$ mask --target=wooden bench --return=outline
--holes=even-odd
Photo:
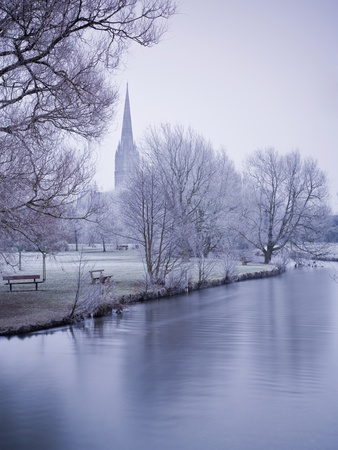
[[[12,285],[15,284],[32,284],[34,283],[36,287],[36,290],[38,290],[38,283],[44,282],[42,281],[36,281],[40,279],[40,275],[11,275],[9,276],[3,276],[3,280],[8,282],[4,284],[10,286],[10,290],[12,293]]]
[[[246,265],[252,261],[252,260],[246,257],[242,257],[241,259],[242,265]]]
[[[117,245],[117,249],[120,250],[128,250],[128,245]]]
[[[103,274],[104,270],[105,269],[99,269],[95,270],[90,270],[89,272],[91,276],[91,280],[92,284],[96,284],[94,283],[98,282],[102,284],[103,284],[107,281],[108,282],[110,281],[112,277],[111,275],[107,276]]]

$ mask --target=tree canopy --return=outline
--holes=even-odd
[[[165,20],[176,11],[172,0],[3,0],[0,5],[0,108],[1,114],[0,133],[13,133],[39,127],[46,122],[57,128],[87,137],[97,137],[101,135],[106,125],[107,119],[111,118],[116,97],[116,92],[106,71],[117,68],[121,58],[130,43],[135,42],[144,46],[152,45],[158,41],[165,29]]]

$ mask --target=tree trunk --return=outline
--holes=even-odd
[[[263,251],[264,255],[264,264],[269,264],[271,262],[273,250],[273,247],[269,246],[267,246],[267,249]]]
[[[77,230],[74,231],[75,237],[75,251],[78,251],[78,234]]]
[[[46,253],[44,252],[42,252],[43,269],[43,281],[46,281]]]

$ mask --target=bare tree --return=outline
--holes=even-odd
[[[37,244],[41,242],[42,228],[45,228],[45,239],[53,221],[63,218],[76,218],[75,211],[80,195],[89,190],[89,185],[92,175],[92,169],[89,152],[85,150],[81,152],[66,147],[54,148],[55,140],[50,141],[46,139],[42,142],[36,142],[33,146],[28,132],[24,141],[16,136],[0,138],[0,204],[1,238],[2,242],[8,238],[14,239],[20,234],[22,239]],[[77,217],[85,218],[92,209],[90,203],[87,209]]]
[[[149,46],[157,42],[165,30],[165,21],[176,11],[172,0],[10,0],[3,0],[0,5],[0,107],[2,120],[0,126],[0,133],[12,134],[19,131],[26,131],[33,127],[37,129],[44,123],[50,123],[55,127],[87,137],[99,137],[105,127],[107,119],[111,117],[116,96],[105,70],[117,69],[121,57],[131,42],[135,42],[144,46]]]
[[[174,218],[178,245],[181,250],[181,255],[188,257],[192,254],[198,257],[208,257],[209,252],[216,251],[227,228],[226,223],[230,221],[230,216],[236,209],[238,205],[238,198],[235,193],[239,193],[239,179],[232,164],[224,152],[217,153],[211,144],[200,135],[179,125],[173,127],[165,123],[157,128],[150,129],[145,139],[145,149],[159,172],[169,210]]]
[[[123,218],[124,230],[121,234],[138,244],[142,250],[142,254],[145,264],[147,276],[151,284],[164,284],[166,277],[175,265],[177,261],[177,255],[175,243],[173,239],[173,231],[174,225],[172,217],[169,213],[167,201],[165,196],[157,168],[148,160],[142,159],[140,163],[139,167],[135,169],[134,173],[125,190],[120,193],[120,210]]]
[[[9,236],[12,240],[18,233],[34,243],[38,240],[35,229],[46,220],[80,217],[73,214],[79,197],[88,191],[92,173],[93,163],[87,141],[101,137],[109,120],[113,117],[117,94],[111,75],[118,67],[122,56],[131,42],[146,46],[157,43],[165,29],[166,20],[175,12],[174,0],[3,0],[0,5],[0,238],[3,244]],[[90,208],[81,217],[86,217],[91,213]]]
[[[103,192],[95,191],[93,203],[96,205],[96,210],[86,222],[82,221],[82,241],[86,241],[90,245],[91,242],[96,244],[101,243],[103,252],[106,252],[108,244],[115,242],[116,228],[118,224],[117,217],[114,192]]]
[[[294,151],[282,156],[275,150],[270,148],[264,151],[259,150],[246,160],[246,168],[243,174],[243,190],[244,202],[242,226],[240,230],[241,235],[251,244],[262,251],[264,255],[264,263],[270,263],[273,254],[286,247],[293,247],[312,252],[316,251],[313,243],[321,240],[325,231],[329,212],[328,201],[328,192],[326,176],[319,168],[316,162],[311,159],[302,159],[298,151]]]

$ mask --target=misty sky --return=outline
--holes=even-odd
[[[211,141],[217,149],[223,146],[239,170],[245,156],[257,149],[272,146],[281,152],[299,149],[303,155],[316,158],[330,179],[332,198],[338,188],[338,0],[211,0],[204,2],[193,0],[181,0],[180,13],[170,21],[170,29],[159,45],[148,49],[133,46],[126,58],[124,66],[118,73],[117,83],[120,89],[120,99],[115,120],[99,149],[97,182],[100,189],[109,190],[113,188],[114,156],[120,136],[126,84],[128,81],[134,136],[137,143],[147,126],[163,122],[178,123],[191,127]],[[334,210],[338,213],[338,196],[331,199]]]

